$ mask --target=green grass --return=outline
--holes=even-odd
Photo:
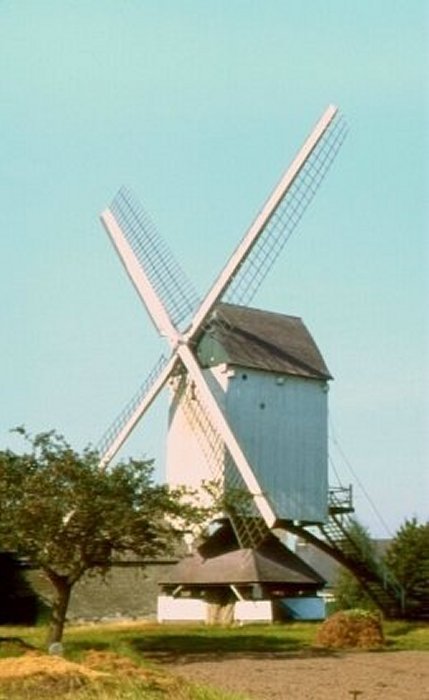
[[[3,695],[0,687],[0,700],[13,696],[17,700],[34,700],[52,696],[60,699],[92,700],[246,700],[245,696],[223,692],[205,687],[189,685],[178,681],[164,670],[159,661],[171,661],[190,654],[204,658],[218,658],[225,654],[234,654],[244,656],[264,652],[296,655],[311,649],[319,625],[312,623],[293,623],[273,625],[254,625],[227,628],[190,625],[160,625],[148,623],[96,625],[68,627],[64,636],[65,658],[74,661],[82,661],[90,650],[113,653],[147,670],[149,678],[145,680],[114,675],[104,682],[73,688],[71,695],[67,687],[51,689],[41,685],[39,696],[37,687],[19,687],[11,694]],[[397,621],[384,623],[386,642],[386,651],[418,650],[429,651],[429,623]],[[25,651],[23,643],[42,650],[47,631],[42,627],[27,628],[21,627],[2,627],[0,631],[0,638],[9,642],[0,644],[0,652],[5,656],[19,655]]]
[[[66,657],[73,660],[78,660],[90,649],[110,651],[128,656],[133,659],[141,661],[142,657],[160,654],[165,657],[181,654],[209,654],[259,652],[295,652],[310,648],[317,630],[317,625],[310,623],[290,623],[286,625],[248,625],[241,627],[214,627],[199,625],[163,625],[142,623],[129,625],[122,624],[77,626],[67,628],[63,640],[66,651]],[[46,631],[43,627],[2,627],[0,633],[4,637],[16,637],[37,648],[43,649]]]
[[[296,623],[265,625],[246,625],[242,627],[213,627],[201,625],[161,625],[144,622],[140,624],[117,624],[74,626],[67,627],[64,639],[67,659],[79,660],[87,650],[92,649],[110,651],[127,656],[136,661],[159,654],[165,657],[181,654],[215,654],[257,652],[300,652],[312,647],[319,623]],[[400,621],[385,621],[383,625],[389,649],[400,650],[429,650],[429,623]],[[0,627],[0,637],[16,638],[29,645],[42,649],[47,631],[42,627]],[[3,655],[11,655],[11,650],[6,649]]]
[[[248,652],[295,652],[311,647],[316,630],[316,625],[291,623],[287,625],[253,625],[227,628],[198,625],[144,625],[140,627],[122,628],[103,628],[85,629],[83,635],[78,628],[70,630],[66,638],[68,652],[72,658],[79,658],[80,654],[88,648],[105,649],[113,649],[119,653],[124,653],[138,659],[160,655],[164,659],[184,654],[194,654],[199,655],[237,653],[244,654]]]
[[[429,623],[422,623],[402,621],[391,621],[384,623],[384,628],[388,649],[399,651],[404,650],[412,650],[429,651]]]

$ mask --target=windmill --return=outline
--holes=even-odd
[[[290,514],[279,512],[278,501],[261,478],[265,465],[257,465],[229,419],[218,382],[211,371],[202,365],[199,352],[203,340],[234,326],[234,313],[249,309],[248,305],[314,196],[346,136],[346,123],[336,107],[330,106],[320,118],[289,167],[253,222],[205,297],[201,301],[147,215],[130,192],[122,189],[101,216],[102,222],[157,331],[166,338],[170,349],[170,358],[161,357],[145,382],[105,435],[99,446],[102,469],[108,465],[166,384],[173,392],[173,418],[169,426],[180,432],[185,421],[200,446],[202,461],[209,465],[211,478],[220,478],[226,490],[248,494],[246,498],[231,503],[227,513],[241,547],[257,547],[280,520],[322,522],[326,517],[326,504],[319,508],[319,514],[312,518],[301,518],[299,510]],[[327,500],[326,476],[321,480]],[[318,378],[324,386],[329,374]],[[297,333],[306,336],[307,330],[300,327]],[[326,472],[327,458],[320,469]]]

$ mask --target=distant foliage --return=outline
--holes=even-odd
[[[396,534],[386,554],[385,560],[387,565],[395,575],[402,586],[405,593],[407,604],[418,609],[419,605],[427,606],[429,614],[429,522],[420,525],[415,517],[405,521]]]
[[[429,523],[419,524],[416,518],[406,521],[400,528],[393,539],[382,561],[401,586],[404,592],[406,613],[410,615],[419,615],[422,611],[429,617]],[[338,575],[334,590],[335,596],[334,610],[347,610],[355,608],[374,610],[376,606],[353,574],[346,569],[342,569]],[[375,549],[369,533],[361,524],[354,520],[350,532],[353,539],[359,543],[363,557],[375,558]]]
[[[332,607],[334,611],[359,609],[372,610],[376,610],[376,605],[365,591],[360,582],[352,572],[345,568],[341,568],[338,574],[334,587],[335,602]],[[362,553],[362,559],[366,560],[375,558],[375,549],[368,530],[356,520],[352,520],[349,530],[350,535],[354,542],[358,543],[360,549]]]
[[[376,610],[376,605],[365,591],[356,577],[348,569],[342,568],[337,576],[334,589],[335,601],[332,607],[333,611],[348,610],[358,608],[368,610]]]

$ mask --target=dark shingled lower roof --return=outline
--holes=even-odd
[[[253,308],[221,303],[216,306],[211,317],[211,323],[208,328],[207,335],[222,346],[228,364],[294,375],[303,377],[328,379],[332,378],[320,352],[310,333],[300,318]]]
[[[165,584],[190,586],[244,584],[286,584],[290,586],[320,588],[324,585],[325,581],[318,573],[286,547],[275,535],[270,534],[263,544],[256,549],[241,549],[238,545],[229,523],[225,523],[199,548],[196,554],[185,557],[170,570],[167,580],[161,582]]]

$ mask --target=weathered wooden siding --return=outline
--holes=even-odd
[[[327,445],[327,384],[325,380],[310,379],[243,368],[220,366],[203,371],[215,395],[224,410],[261,486],[261,490],[266,493],[280,519],[308,522],[324,522],[327,517],[328,468]],[[216,476],[208,465],[194,428],[190,425],[182,410],[181,402],[174,396],[170,409],[170,426],[167,449],[167,481],[172,485],[183,484],[196,489],[203,480],[212,480]],[[223,473],[219,469],[216,479]]]
[[[305,379],[288,375],[279,376],[263,371],[236,368],[234,376],[230,377],[226,398],[226,411],[232,426],[254,470],[262,489],[274,505],[279,518],[309,522],[323,522],[327,516],[327,383],[323,380]]]

